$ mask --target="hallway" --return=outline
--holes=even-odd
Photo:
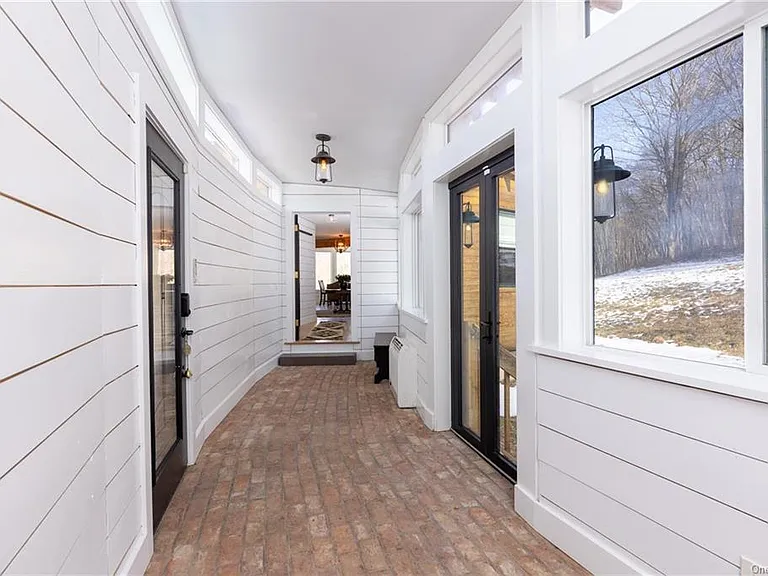
[[[451,433],[430,433],[412,410],[398,410],[387,386],[372,384],[374,364],[361,363],[351,367],[277,368],[256,384],[206,441],[194,466],[189,467],[155,536],[155,552],[147,574],[475,574],[583,574],[583,569],[539,535],[513,511],[513,486]]]

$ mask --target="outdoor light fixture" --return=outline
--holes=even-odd
[[[466,248],[470,248],[474,245],[473,234],[473,225],[479,223],[480,219],[478,215],[473,212],[471,202],[463,203],[462,219],[463,231],[463,244]]]
[[[342,253],[346,251],[347,248],[346,243],[344,239],[344,236],[340,234],[339,236],[339,240],[336,241],[335,248],[338,253]]]
[[[593,153],[593,215],[595,220],[601,224],[616,216],[615,182],[629,178],[632,173],[615,164],[612,147],[603,144],[594,148]],[[610,157],[604,156],[607,148],[610,152]],[[600,152],[599,158],[595,160],[596,153]]]
[[[335,158],[331,157],[330,150],[325,143],[331,140],[330,136],[326,134],[317,134],[316,139],[321,142],[317,147],[316,154],[310,161],[315,164],[315,180],[324,184],[332,181],[332,164],[336,162]]]
[[[328,215],[328,220],[330,223],[334,223],[336,219],[336,218],[335,214],[331,213],[329,214]]]

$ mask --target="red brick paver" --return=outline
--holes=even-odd
[[[529,527],[514,511],[512,485],[450,432],[434,433],[427,430],[413,411],[398,409],[386,384],[373,385],[374,364],[362,363],[355,366],[278,368],[256,384],[207,440],[194,466],[188,468],[155,536],[155,552],[147,574],[244,574],[404,574],[468,575],[585,574],[582,568]]]

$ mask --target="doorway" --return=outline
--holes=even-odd
[[[451,228],[452,428],[466,441],[514,480],[516,476],[516,428],[517,419],[516,358],[516,263],[515,218],[516,213],[514,151],[511,149],[450,183],[451,205]]]
[[[294,254],[295,342],[301,344],[312,344],[349,343],[351,332],[352,300],[351,249],[351,213],[294,213]]]
[[[182,383],[187,374],[184,366],[187,348],[186,337],[192,333],[184,328],[184,317],[189,315],[189,301],[183,285],[184,273],[183,198],[183,162],[149,121],[146,127],[147,149],[147,215],[149,287],[148,295],[149,313],[150,409],[153,512],[154,526],[158,525],[181,479],[186,465],[183,442],[184,435],[183,388]]]

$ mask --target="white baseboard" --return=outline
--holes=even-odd
[[[153,552],[153,537],[147,530],[146,526],[142,526],[139,537],[134,541],[133,545],[127,554],[117,572],[120,576],[135,575],[143,575],[150,563]]]
[[[372,361],[374,358],[374,353],[372,349],[366,350],[357,350],[357,361]]]
[[[228,395],[219,404],[212,412],[203,418],[196,431],[196,444],[199,450],[207,438],[215,429],[257,381],[264,377],[273,369],[277,367],[279,353],[258,367],[253,371]]]
[[[656,573],[641,561],[617,546],[554,504],[544,499],[538,502],[523,486],[515,485],[515,511],[537,531],[592,573],[597,574],[641,574]]]
[[[424,424],[431,430],[435,431],[435,421],[434,412],[426,407],[423,403],[417,396],[416,409]]]

